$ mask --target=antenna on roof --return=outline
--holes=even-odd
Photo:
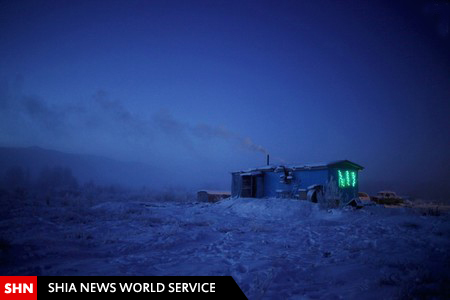
[[[269,155],[268,153],[266,157],[267,165],[269,165]]]

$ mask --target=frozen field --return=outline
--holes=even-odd
[[[79,201],[59,200],[11,202],[7,199],[2,200],[0,227],[0,275],[232,275],[249,299],[375,299],[448,298],[450,294],[450,218],[447,212],[398,208],[368,207],[358,210],[348,209],[327,211],[319,210],[315,204],[302,201],[279,199],[228,199],[215,204],[186,202],[156,201],[146,197],[123,201],[112,200],[101,203],[83,204]]]

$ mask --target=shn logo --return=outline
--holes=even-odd
[[[8,294],[13,293],[33,293],[33,285],[32,283],[28,284],[24,283],[6,283],[5,285],[5,289],[4,293]]]
[[[0,300],[37,300],[37,289],[38,291],[37,282],[37,276],[0,276]]]

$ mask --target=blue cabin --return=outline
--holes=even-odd
[[[338,187],[343,201],[349,200],[357,196],[359,179],[358,172],[365,168],[348,160],[342,160],[327,163],[296,165],[270,165],[236,172],[232,172],[232,180],[231,197],[260,198],[278,197],[283,198],[295,198],[317,202],[317,194],[325,187],[327,183],[333,180]]]

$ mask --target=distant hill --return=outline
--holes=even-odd
[[[93,155],[71,154],[53,150],[44,149],[37,147],[18,148],[4,147],[0,147],[0,175],[2,179],[7,169],[18,166],[29,171],[32,177],[37,177],[43,168],[60,166],[70,168],[73,174],[80,183],[86,182],[91,180],[99,184],[119,184],[123,186],[127,186],[138,187],[142,186],[155,187],[158,183],[158,171],[150,166],[142,163],[119,161],[105,157]]]

